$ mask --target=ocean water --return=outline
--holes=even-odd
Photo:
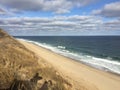
[[[120,36],[19,36],[15,37],[15,38],[23,40],[36,44],[45,48],[49,49],[54,52],[65,56],[81,62],[83,63],[99,69],[112,72],[115,73],[120,74]]]

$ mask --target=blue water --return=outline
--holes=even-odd
[[[97,68],[104,70],[109,71],[120,74],[120,36],[20,36],[15,38],[23,39],[28,41],[46,48],[52,50],[52,51],[60,54],[71,58],[81,62]]]

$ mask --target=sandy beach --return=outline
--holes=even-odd
[[[82,84],[82,86],[86,86],[82,90],[111,90],[120,90],[120,76],[112,74],[112,73],[105,72],[100,70],[95,69],[81,63],[71,59],[57,54],[51,51],[44,48],[38,46],[31,43],[26,42],[24,41],[20,41],[24,46],[35,53],[38,57],[43,59],[45,61],[50,64],[62,75],[66,78],[67,78],[72,82],[74,83],[72,84],[79,88]],[[79,90],[81,89],[77,89]]]

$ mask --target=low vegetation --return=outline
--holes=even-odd
[[[40,63],[38,63],[38,59],[36,55],[32,52],[25,48],[25,47],[12,37],[2,30],[0,28],[0,90],[3,89],[8,89],[14,81],[15,79],[20,80],[28,80],[28,81],[36,74],[34,73],[39,73],[39,74],[43,79],[39,81],[38,82],[37,86],[37,90],[69,90],[71,86],[71,84],[69,84],[67,80],[63,79],[63,78],[52,66],[48,65],[41,59]]]

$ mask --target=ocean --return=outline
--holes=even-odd
[[[106,71],[109,71],[115,73],[120,74],[120,36],[16,36],[15,38],[19,39],[36,44],[36,45],[41,46],[50,50],[61,55],[71,58],[74,60],[75,60],[93,67],[99,69]]]

